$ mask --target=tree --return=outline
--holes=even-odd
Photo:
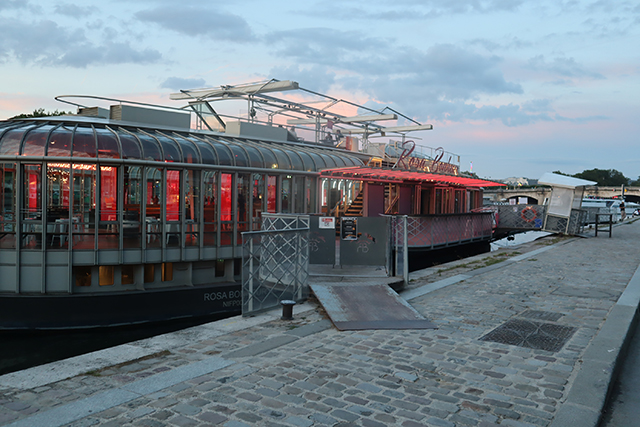
[[[20,114],[13,117],[10,119],[33,118],[42,117],[55,116],[59,116],[63,115],[72,114],[71,112],[60,111],[56,110],[52,112],[48,112],[43,109],[45,108],[34,109],[33,113],[25,114]]]
[[[629,181],[629,178],[625,177],[622,173],[614,169],[604,170],[598,169],[587,170],[573,175],[574,177],[597,182],[597,186],[615,186],[628,185]]]
[[[629,185],[632,186],[640,186],[640,175],[637,180],[631,181],[630,181]]]

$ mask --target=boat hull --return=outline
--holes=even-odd
[[[61,295],[22,294],[8,295],[0,295],[0,330],[84,329],[88,328],[107,327],[159,322],[175,319],[203,317],[226,314],[232,315],[241,313],[241,286],[235,283],[222,283],[205,286],[112,293]]]

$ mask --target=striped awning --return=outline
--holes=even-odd
[[[506,184],[492,181],[474,178],[417,171],[368,167],[346,167],[342,168],[326,169],[321,171],[321,177],[328,178],[357,180],[361,181],[395,183],[410,182],[417,183],[415,182],[453,185],[467,187],[487,187],[506,186]]]

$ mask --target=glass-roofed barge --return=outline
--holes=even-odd
[[[76,115],[7,120],[0,122],[0,175],[3,184],[0,217],[0,329],[36,329],[79,328],[121,325],[239,312],[241,303],[239,282],[242,232],[261,229],[261,213],[331,213],[329,181],[321,177],[320,171],[366,166],[374,157],[346,145],[340,129],[367,134],[383,128],[374,122],[398,116],[370,110],[366,120],[337,114],[326,116],[328,108],[271,97],[269,92],[299,89],[297,83],[272,80],[262,83],[176,93],[171,98],[189,102],[185,108],[163,108],[102,98],[82,97],[112,104],[107,108],[88,106],[69,101],[72,96],[58,98],[79,108]],[[234,121],[212,108],[213,100],[234,99],[248,102],[247,121]],[[315,141],[306,142],[297,136],[293,127],[312,124]],[[287,120],[286,125],[277,125],[280,115]],[[332,106],[345,101],[328,99]],[[414,128],[427,129],[431,127],[414,124]]]

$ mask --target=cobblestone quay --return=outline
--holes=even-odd
[[[440,328],[436,330],[403,330],[337,331],[314,301],[295,307],[293,321],[280,320],[277,311],[252,318],[233,318],[0,377],[0,425],[21,426],[265,426],[439,426],[596,426],[616,363],[636,313],[640,291],[639,255],[640,223],[625,223],[614,228],[613,237],[551,238],[413,273],[409,289],[400,295]]]

